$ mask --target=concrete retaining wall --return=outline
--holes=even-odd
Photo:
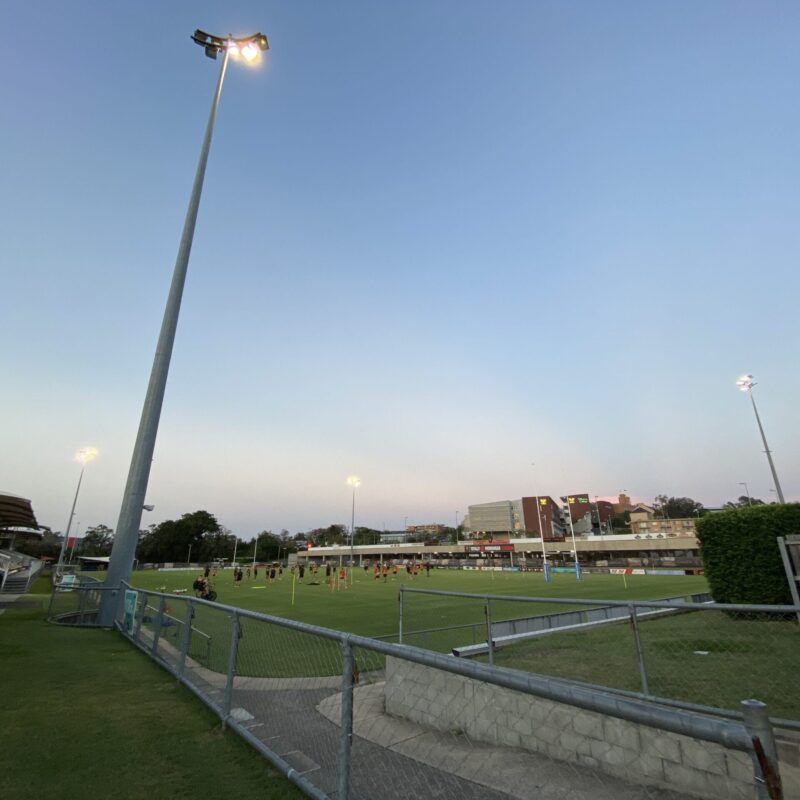
[[[386,661],[385,705],[387,713],[408,719],[436,730],[460,732],[478,741],[526,749],[622,778],[630,782],[673,789],[697,797],[724,800],[753,800],[755,793],[752,761],[749,755],[720,746],[584,710],[389,657]]]

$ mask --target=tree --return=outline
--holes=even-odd
[[[333,524],[325,528],[318,528],[311,531],[306,534],[306,539],[315,546],[324,546],[336,544],[343,544],[346,540],[346,529],[344,525],[338,524]]]
[[[376,544],[380,542],[381,535],[381,531],[365,527],[356,526],[353,541],[354,545],[363,545]]]
[[[699,516],[703,509],[703,505],[689,497],[668,497],[662,494],[656,496],[654,503],[657,517],[674,519],[691,518],[689,517]]]
[[[222,529],[214,515],[204,510],[185,514],[178,520],[166,520],[160,524],[151,526],[140,539],[137,556],[140,561],[157,563],[162,562],[180,562],[188,560],[190,548],[197,561],[207,561],[216,556],[212,549],[220,543],[216,536]]]
[[[87,529],[81,542],[80,553],[83,556],[101,557],[110,555],[113,542],[113,530],[103,524],[101,524]]]
[[[740,497],[735,501],[729,501],[725,503],[724,508],[735,508],[751,506],[758,506],[765,505],[764,501],[758,498],[749,497],[745,495]]]

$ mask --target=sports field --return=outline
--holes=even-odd
[[[268,584],[262,569],[257,578],[244,578],[239,587],[234,587],[232,570],[221,570],[212,580],[218,595],[217,602],[367,636],[384,636],[396,634],[398,629],[398,595],[400,586],[475,593],[585,599],[589,605],[599,600],[618,599],[632,600],[669,598],[707,591],[707,583],[703,577],[631,575],[624,578],[620,575],[586,574],[578,582],[571,573],[555,573],[550,583],[545,583],[540,573],[490,572],[432,569],[427,577],[424,571],[413,580],[401,568],[395,578],[390,574],[386,582],[361,569],[354,570],[352,584],[333,592],[327,586],[323,569],[314,578],[307,569],[302,583],[286,571],[281,579]],[[483,617],[482,605],[449,598],[426,597],[407,603],[405,631],[472,623]],[[134,573],[131,583],[137,587],[170,593],[177,589],[187,589],[192,595],[191,584],[200,571],[141,571]],[[522,607],[514,605],[513,616],[526,616],[566,610],[562,605],[539,603]],[[502,613],[496,619],[507,618],[512,610]]]

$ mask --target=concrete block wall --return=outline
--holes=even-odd
[[[682,735],[667,732],[477,681],[390,657],[386,665],[385,705],[387,714],[408,719],[436,730],[462,733],[477,741],[526,749],[624,779],[629,782],[672,789],[697,797],[724,800],[752,800],[756,797],[752,761],[748,754]],[[789,786],[788,798],[796,796]]]

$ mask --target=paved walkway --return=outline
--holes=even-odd
[[[555,760],[529,751],[474,742],[462,734],[435,731],[385,713],[382,680],[354,688],[354,702],[350,800],[498,800],[690,800],[686,795],[626,782],[592,769]],[[231,713],[235,719],[326,794],[335,799],[341,716],[341,676],[283,679],[235,677]],[[189,657],[186,662],[187,676],[201,692],[221,707],[226,676],[207,669]],[[178,655],[174,647],[162,639],[159,644],[160,655],[174,666]],[[142,630],[143,639],[150,638],[149,631]]]

